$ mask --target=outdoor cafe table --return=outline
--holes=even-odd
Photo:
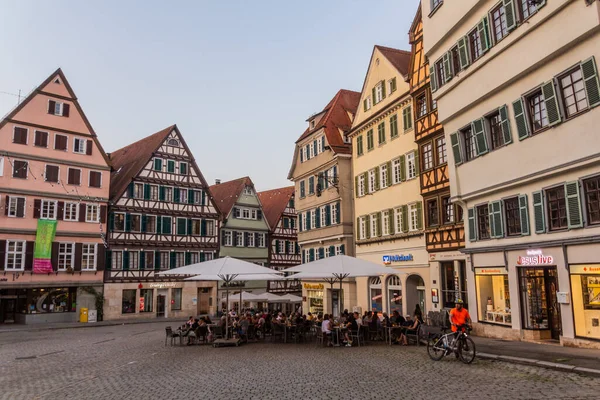
[[[337,340],[337,344],[340,345],[342,337],[343,337],[343,332],[348,330],[349,329],[345,326],[341,325],[338,325],[333,327],[334,331],[335,329]]]
[[[403,327],[401,326],[395,326],[394,325],[386,327],[387,331],[387,340],[389,345],[392,345],[392,334],[394,330],[399,330],[401,331]]]

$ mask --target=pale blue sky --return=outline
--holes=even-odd
[[[377,44],[409,50],[407,33],[417,8],[419,0],[321,1],[312,0],[194,1],[66,1],[0,0],[0,41],[2,52],[0,67],[0,92],[17,93],[20,88],[25,95],[58,67],[62,67],[105,150],[111,152],[176,122],[192,151],[202,172],[211,185],[216,177],[226,181],[249,174],[259,191],[289,185],[287,176],[292,160],[295,141],[306,128],[306,118],[323,107],[340,88],[360,91],[373,46]],[[16,104],[17,97],[0,93],[0,114],[4,114]]]

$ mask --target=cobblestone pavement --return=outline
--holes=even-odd
[[[600,392],[600,379],[528,366],[478,360],[472,365],[465,365],[449,357],[439,362],[430,361],[424,347],[391,347],[381,344],[350,348],[316,348],[313,344],[253,343],[236,348],[214,348],[207,346],[164,347],[164,323],[66,330],[4,333],[0,335],[0,399],[184,399],[199,398],[222,399],[358,399],[456,399],[597,399]]]

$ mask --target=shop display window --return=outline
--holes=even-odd
[[[307,290],[307,295],[309,310],[312,314],[322,313],[324,309],[323,306],[323,290]]]
[[[389,310],[390,316],[394,311],[398,311],[401,316],[403,314],[402,309],[402,291],[400,277],[393,275],[388,278],[387,283],[388,290]]]
[[[141,289],[140,292],[140,312],[152,312],[153,308],[153,289]]]
[[[26,308],[19,310],[23,313],[32,314],[43,313],[66,312],[76,312],[76,306],[77,288],[72,287],[70,288],[51,288],[27,289],[26,297],[26,301],[19,303]]]
[[[122,299],[122,312],[123,314],[130,313],[134,313],[136,312],[136,308],[135,304],[136,300],[136,294],[137,290],[135,289],[125,289],[127,290],[123,290]]]
[[[173,288],[171,294],[172,294],[171,299],[172,310],[181,310],[182,304],[182,289],[180,288]]]
[[[378,277],[371,277],[369,281],[370,297],[371,301],[370,302],[372,310],[382,311],[382,299],[383,297],[382,292],[382,288],[381,279]]]
[[[476,285],[478,305],[478,317],[479,321],[499,324],[510,326],[512,323],[511,308],[508,279],[508,275],[505,274],[501,275],[476,275]]]
[[[557,274],[556,266],[548,268],[518,268],[519,276],[521,297],[522,319],[524,329],[545,330],[551,330],[553,339],[558,339],[561,330],[560,313],[560,308],[557,301],[556,291],[558,291]]]
[[[600,339],[600,274],[587,274],[577,275],[573,274],[571,277],[571,283],[573,298],[573,308],[575,324],[575,332],[577,336]],[[595,268],[600,270],[600,266]]]

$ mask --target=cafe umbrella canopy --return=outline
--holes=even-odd
[[[339,281],[340,285],[340,294],[341,292],[343,279],[349,278],[375,276],[383,275],[389,273],[390,269],[375,263],[368,261],[345,255],[337,255],[337,256],[325,258],[315,261],[288,268],[282,271],[290,273],[297,272],[299,273],[287,277],[286,279],[322,279],[328,282],[333,287],[334,281]],[[339,309],[341,313],[341,295],[339,299],[340,303]]]

